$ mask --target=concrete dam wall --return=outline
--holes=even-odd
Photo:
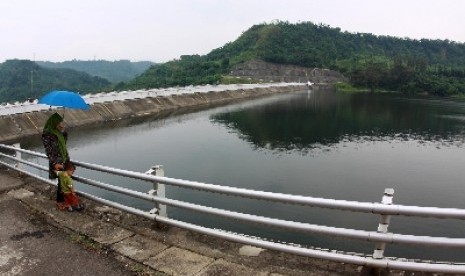
[[[179,109],[200,108],[207,108],[227,104],[237,101],[261,97],[278,93],[301,91],[308,88],[303,83],[302,85],[276,86],[272,86],[264,88],[242,89],[232,91],[228,90],[217,92],[195,93],[165,96],[149,97],[144,98],[120,101],[112,101],[92,104],[89,111],[65,109],[65,122],[69,128],[93,124],[104,123],[110,121],[168,113]],[[50,115],[57,110],[53,110],[39,111],[0,116],[0,142],[10,142],[22,138],[41,134],[43,126]],[[59,108],[59,112],[61,115],[63,109]]]

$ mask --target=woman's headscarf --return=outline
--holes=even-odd
[[[66,146],[66,142],[64,137],[62,133],[57,129],[58,124],[63,121],[63,118],[57,113],[55,113],[49,117],[43,129],[43,133],[50,133],[54,135],[58,138],[58,144],[60,153],[64,163],[68,158],[68,154]]]

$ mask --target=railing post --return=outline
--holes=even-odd
[[[385,215],[381,214],[380,221],[378,227],[377,232],[382,233],[387,233],[390,221],[391,215]],[[374,252],[371,258],[379,260],[384,259],[384,254],[386,243],[382,242],[378,242],[375,246]],[[382,272],[387,269],[385,267],[384,269],[377,267],[373,267],[365,266],[362,271],[362,275],[383,275],[386,273]],[[394,189],[390,188],[386,188],[383,196],[381,202],[383,204],[392,205],[393,199]]]
[[[160,197],[165,197],[165,185],[163,184],[154,182],[153,185],[153,189],[152,189],[147,193],[151,195],[156,195]],[[158,203],[155,203],[155,208],[150,211],[150,213],[155,214],[157,214],[161,216],[167,217],[167,214],[166,205]],[[155,165],[150,168],[146,173],[149,174],[163,177],[164,175],[164,170],[162,165]]]
[[[388,232],[388,228],[390,221],[391,215],[381,215],[380,221],[378,227],[377,232],[382,233],[386,233]],[[394,189],[392,188],[387,188],[384,192],[381,203],[384,204],[388,205],[392,205],[393,201]],[[382,242],[378,242],[380,243],[377,243],[373,254],[373,258],[376,259],[383,259],[384,257],[384,252],[386,244]]]
[[[15,169],[16,168],[19,170],[23,170],[23,164],[21,162],[17,162],[15,165]],[[19,151],[15,151],[15,157],[19,159],[22,159],[21,152]],[[20,143],[17,143],[13,144],[13,147],[17,148],[21,148]],[[21,171],[19,174],[21,175]]]

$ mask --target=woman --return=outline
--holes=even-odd
[[[67,140],[67,133],[65,130],[65,126],[62,117],[58,113],[54,113],[54,114],[50,116],[45,125],[43,129],[42,137],[42,141],[49,161],[49,179],[57,179],[57,171],[63,170],[63,164],[69,160],[69,156],[66,144]],[[64,201],[63,194],[60,187],[60,183],[58,183],[57,194],[56,200],[59,208]]]

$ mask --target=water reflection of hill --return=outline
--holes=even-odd
[[[294,150],[304,151],[315,148],[330,147],[340,142],[353,141],[358,142],[384,140],[414,140],[422,142],[431,142],[449,146],[463,143],[464,133],[463,120],[464,116],[464,103],[442,100],[420,99],[409,99],[393,93],[379,94],[350,94],[331,92],[310,92],[306,94],[300,94],[285,100],[236,111],[214,115],[211,119],[215,122],[223,124],[239,133],[240,137],[251,143],[258,148],[264,148],[281,151]]]

